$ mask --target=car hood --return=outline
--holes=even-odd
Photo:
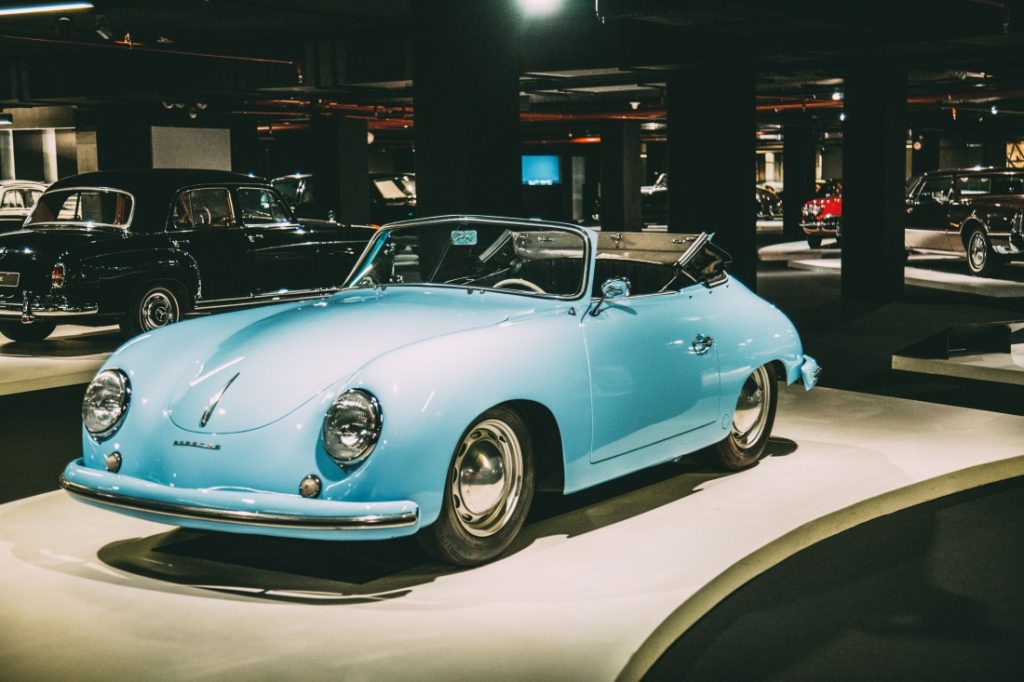
[[[467,295],[464,289],[393,287],[383,291],[362,289],[343,292],[324,300],[291,307],[230,332],[203,358],[195,359],[178,379],[171,392],[168,408],[171,420],[180,428],[199,433],[230,433],[253,430],[282,418],[324,390],[349,377],[368,362],[389,351],[425,339],[501,323],[517,312],[516,308],[531,303],[527,297],[496,293]]]

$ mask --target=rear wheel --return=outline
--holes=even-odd
[[[20,342],[42,341],[50,335],[54,330],[56,326],[55,322],[39,319],[28,324],[24,324],[19,321],[4,322],[0,322],[0,334],[13,341]]]
[[[139,334],[170,325],[180,320],[182,316],[184,295],[181,287],[173,284],[152,284],[140,288],[132,300],[128,312],[119,322],[121,330],[125,337],[129,338]]]
[[[807,235],[807,242],[810,247],[815,249],[820,247],[822,243],[822,237],[819,235]]]
[[[455,449],[446,480],[441,512],[437,521],[420,532],[417,538],[424,550],[436,559],[461,566],[477,565],[495,558],[509,547],[520,531],[532,501],[534,490],[534,468],[532,442],[526,424],[517,413],[507,408],[495,407],[482,414],[463,434]]]
[[[763,457],[773,426],[778,400],[777,379],[772,365],[764,365],[754,370],[744,383],[738,398],[729,435],[711,448],[710,454],[713,464],[728,470],[741,470],[751,467]]]

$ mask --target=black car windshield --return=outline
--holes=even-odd
[[[350,277],[347,287],[369,287],[404,285],[434,285],[503,290],[520,294],[576,298],[585,290],[587,241],[582,232],[541,223],[535,225],[497,220],[448,220],[411,224],[380,230]]]
[[[130,223],[134,207],[131,195],[121,191],[109,189],[77,188],[70,188],[45,192],[40,197],[25,226],[45,224],[63,224],[88,227],[99,226],[126,228]]]
[[[815,198],[825,198],[841,196],[843,187],[842,180],[828,180],[819,188],[815,194]]]

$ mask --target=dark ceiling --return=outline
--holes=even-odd
[[[790,109],[818,112],[824,123],[837,122],[842,102],[831,98],[844,73],[870,62],[907,70],[911,114],[925,120],[949,117],[951,108],[983,117],[996,105],[1003,120],[1024,119],[1024,0],[873,1],[627,0],[564,0],[561,10],[549,17],[520,17],[521,53],[520,62],[523,120],[539,127],[625,116],[663,122],[665,81],[674,70],[716,70],[740,66],[757,70],[759,123],[770,124]],[[156,0],[137,2],[96,0],[93,11],[0,18],[0,107],[59,103],[89,106],[123,102],[152,103],[204,100],[213,110],[250,116],[264,124],[301,124],[315,106],[347,109],[372,117],[376,128],[402,127],[411,123],[413,40],[417,13],[453,0],[347,0]]]

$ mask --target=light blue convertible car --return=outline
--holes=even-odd
[[[380,539],[415,534],[433,556],[452,563],[471,566],[502,554],[520,531],[536,489],[572,492],[699,450],[728,470],[750,467],[763,455],[775,418],[779,380],[815,385],[819,366],[803,352],[797,332],[786,317],[725,272],[729,257],[705,235],[597,233],[567,224],[486,217],[453,216],[396,223],[378,232],[353,270],[345,289],[319,301],[269,306],[188,321],[134,338],[112,355],[89,386],[83,402],[83,456],[66,467],[60,482],[70,493],[89,503],[151,520],[210,530],[333,540]]]

